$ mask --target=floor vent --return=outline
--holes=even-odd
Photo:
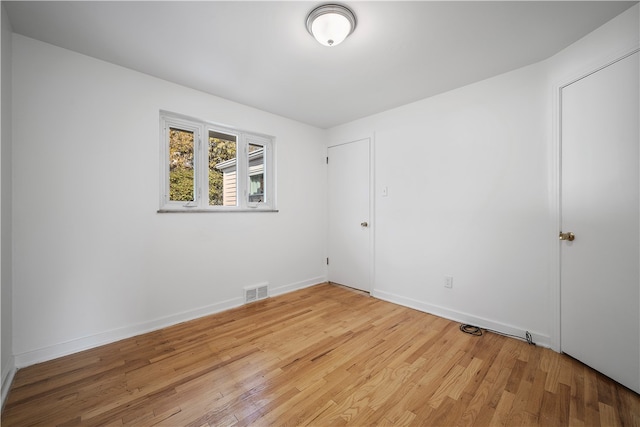
[[[244,288],[245,296],[245,303],[248,303],[264,299],[268,297],[268,283],[258,285]]]

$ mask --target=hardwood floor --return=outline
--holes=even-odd
[[[454,322],[385,302],[339,286],[323,284],[20,370],[15,377],[2,416],[2,426],[55,425],[145,426],[310,425],[409,425],[452,426],[519,425],[640,426],[640,396],[569,357],[513,339],[489,333],[479,337],[462,333]]]

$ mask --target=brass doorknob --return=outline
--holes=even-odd
[[[368,227],[368,223],[366,222],[362,222],[360,225],[363,227]]]
[[[561,232],[559,234],[559,240],[563,240],[572,241],[575,239],[575,235],[573,232],[569,232],[565,233]]]

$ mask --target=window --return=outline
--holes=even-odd
[[[264,146],[253,143],[250,143],[248,147],[248,156],[247,160],[249,167],[248,166],[249,184],[249,203],[258,203],[262,202],[264,195]]]
[[[275,210],[274,163],[274,143],[272,138],[266,136],[228,128],[170,113],[161,112],[161,179],[160,212],[179,212],[190,211],[197,212],[222,211]]]

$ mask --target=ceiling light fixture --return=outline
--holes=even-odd
[[[311,11],[307,18],[306,23],[307,29],[320,44],[327,46],[335,46],[341,43],[348,36],[353,32],[356,26],[356,18],[353,12],[349,9],[341,5],[335,4],[327,4],[318,7]]]

